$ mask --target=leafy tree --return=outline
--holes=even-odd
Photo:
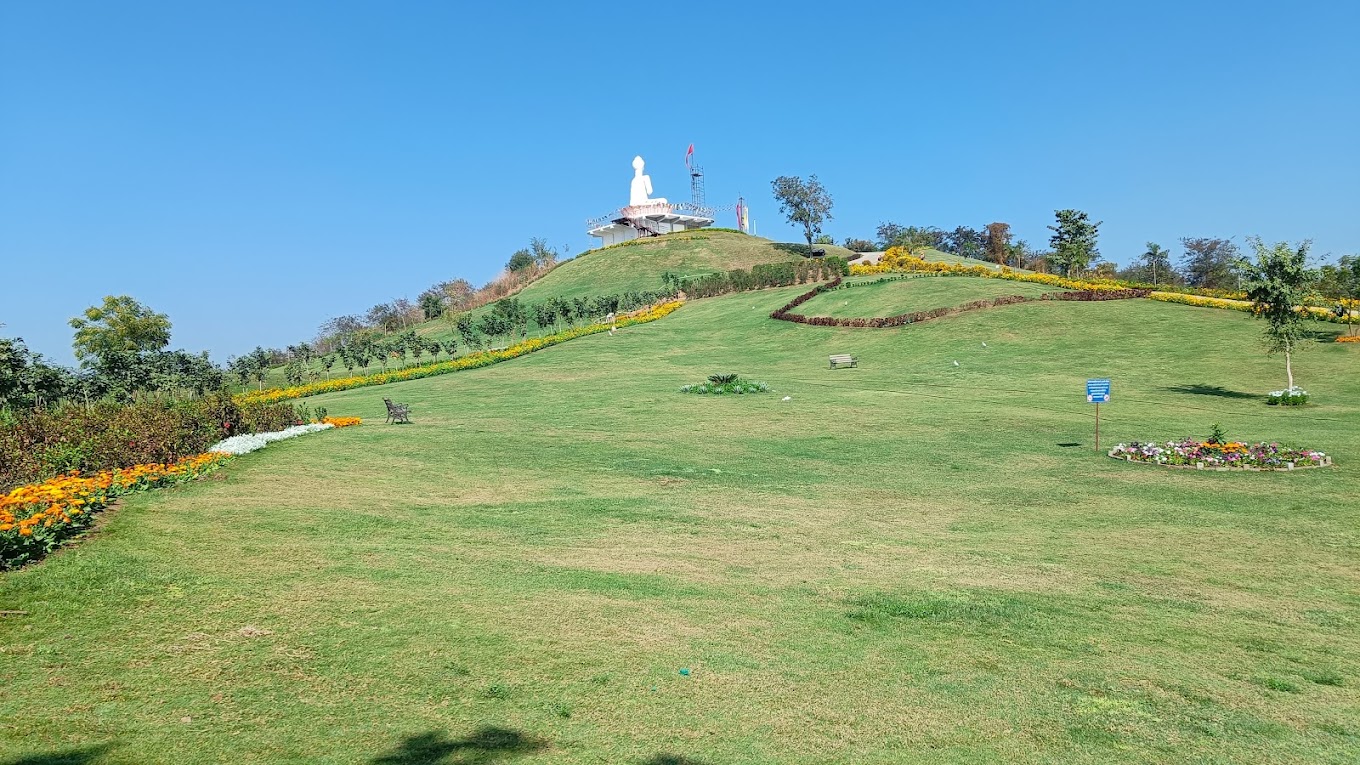
[[[113,353],[140,353],[160,350],[169,344],[171,324],[166,314],[158,314],[129,296],[105,296],[102,305],[88,307],[80,317],[72,318],[69,323],[75,331],[73,346],[76,357],[82,361]]]
[[[1054,232],[1050,239],[1050,246],[1054,249],[1048,260],[1059,268],[1062,275],[1081,275],[1090,265],[1099,253],[1097,246],[1098,228],[1103,222],[1091,223],[1086,212],[1071,209],[1055,210],[1057,225],[1047,227]]]
[[[773,191],[781,213],[785,214],[791,225],[802,225],[810,253],[814,237],[821,232],[821,227],[824,222],[832,219],[831,210],[834,202],[826,189],[820,183],[816,175],[812,175],[806,182],[795,176],[781,176],[772,182]]]
[[[1306,267],[1307,254],[1311,244],[1306,240],[1294,247],[1285,241],[1268,246],[1259,236],[1248,240],[1255,252],[1257,263],[1242,263],[1248,298],[1252,301],[1254,314],[1267,322],[1264,335],[1269,354],[1284,353],[1288,390],[1295,387],[1292,366],[1292,355],[1305,340],[1303,307],[1312,290],[1315,276]]]
[[[879,225],[877,232],[879,239],[879,248],[885,250],[894,246],[903,248],[912,253],[916,253],[925,248],[942,248],[945,238],[945,234],[935,227],[902,226],[898,224],[887,222]]]
[[[403,327],[403,319],[400,311],[395,303],[379,303],[368,310],[366,317],[368,325],[386,332],[392,332]]]
[[[902,237],[905,232],[906,228],[898,224],[891,222],[881,222],[876,229],[877,241],[877,249],[881,251],[887,249],[892,246]]]
[[[1238,246],[1228,239],[1214,238],[1187,238],[1180,239],[1185,251],[1182,261],[1182,269],[1187,283],[1193,287],[1216,289],[1227,289],[1235,286],[1238,280],[1237,267],[1241,260]]]
[[[325,372],[327,379],[330,379],[331,370],[336,362],[336,356],[333,354],[328,354],[321,357],[320,361],[321,365]]]
[[[451,310],[464,310],[469,306],[476,292],[472,284],[465,279],[460,278],[440,283],[433,288],[431,288],[440,292],[445,296],[447,308]]]
[[[546,331],[554,327],[557,313],[554,305],[549,302],[542,303],[533,305],[531,311],[534,322],[537,326]]]
[[[475,347],[478,328],[469,314],[464,313],[458,317],[456,324],[456,328],[466,347]]]
[[[854,252],[871,252],[876,251],[876,244],[868,240],[847,237],[843,242],[841,246]]]
[[[1016,240],[1008,246],[1008,253],[1009,261],[1017,268],[1026,268],[1035,255],[1036,255],[1025,240]]]
[[[545,269],[555,265],[559,257],[559,253],[548,245],[547,240],[539,237],[534,237],[530,239],[529,252],[533,260],[533,264],[541,269]]]
[[[1011,231],[1009,223],[994,222],[986,225],[985,249],[988,259],[995,263],[1003,265],[1007,263],[1010,257]]]
[[[0,338],[0,408],[28,409],[54,403],[64,397],[76,392],[77,380],[68,370],[44,363],[41,355],[30,351],[21,338]]]
[[[489,337],[500,337],[508,335],[512,329],[512,325],[504,314],[492,311],[483,315],[477,322],[477,331]]]
[[[443,292],[433,289],[422,292],[418,298],[418,304],[426,320],[436,319],[442,315],[445,309],[445,302],[446,298]]]
[[[426,342],[417,337],[407,344],[407,348],[413,357],[416,365],[420,365],[420,360],[427,347]],[[438,343],[432,343],[434,346]]]
[[[943,235],[940,247],[944,251],[967,258],[982,259],[986,250],[986,237],[984,233],[967,226],[958,226],[953,231]]]
[[[1140,257],[1140,265],[1155,287],[1164,282],[1175,282],[1175,273],[1170,261],[1170,252],[1154,242],[1147,242],[1145,251]]]
[[[811,244],[826,245],[835,245],[835,240],[831,235],[823,233],[816,236]]]
[[[357,363],[358,358],[354,350],[342,346],[339,350],[339,356],[341,364],[345,367],[347,374],[352,375],[354,369]]]
[[[304,379],[304,371],[302,366],[298,361],[294,360],[287,363],[284,367],[284,376],[286,381],[291,385],[298,385],[302,383]]]
[[[520,249],[513,253],[506,265],[507,270],[516,273],[522,272],[534,266],[535,260],[532,253],[527,249]]]

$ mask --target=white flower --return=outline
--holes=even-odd
[[[207,449],[208,452],[221,452],[236,455],[241,455],[262,449],[270,442],[287,439],[332,428],[335,427],[328,423],[315,423],[305,425],[293,426],[281,431],[233,436],[217,443]]]

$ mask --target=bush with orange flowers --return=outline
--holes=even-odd
[[[228,454],[206,453],[169,463],[135,465],[127,468],[103,471],[84,478],[74,471],[37,484],[22,486],[0,497],[0,570],[12,569],[40,559],[66,540],[80,533],[92,524],[94,515],[122,495],[188,481],[213,469],[228,459]]]

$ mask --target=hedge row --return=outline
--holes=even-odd
[[[235,401],[224,391],[186,400],[146,399],[125,404],[105,400],[88,406],[72,404],[24,413],[0,427],[0,493],[18,486],[37,483],[74,470],[87,474],[151,463],[170,463],[204,452],[207,447],[227,437],[247,433],[278,431],[297,423],[303,417],[292,404]]]

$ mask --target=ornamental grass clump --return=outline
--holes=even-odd
[[[732,394],[743,395],[769,392],[771,389],[764,382],[754,382],[741,380],[737,374],[715,374],[710,376],[706,382],[697,384],[683,386],[678,390],[682,393],[688,393],[704,395],[723,395]]]

